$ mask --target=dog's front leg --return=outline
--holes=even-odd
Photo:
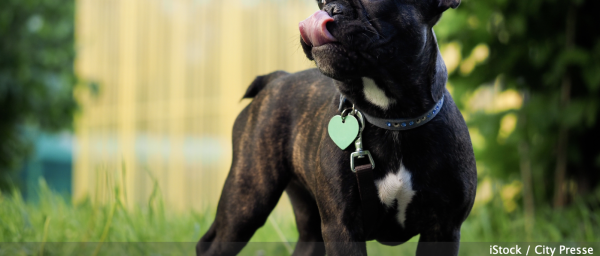
[[[316,197],[322,224],[322,234],[326,249],[326,255],[330,256],[367,255],[365,240],[365,236],[363,232],[360,198],[354,175],[348,168],[337,168],[319,172],[318,183],[318,189]],[[343,170],[348,173],[340,173],[336,170]]]
[[[322,232],[325,243],[326,255],[331,256],[350,256],[367,255],[362,226],[362,222],[358,221],[348,221],[356,218],[352,217],[352,214],[342,213],[344,214],[331,214],[334,215],[322,219]],[[332,210],[324,210],[328,212]]]
[[[344,228],[324,228],[323,235],[324,233],[325,241],[326,255],[338,256],[358,256],[367,255],[366,244],[364,241],[359,241],[354,239],[350,236],[346,236],[347,232],[352,232],[351,230]],[[343,239],[347,241],[343,241]]]

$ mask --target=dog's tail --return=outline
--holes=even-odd
[[[248,98],[252,98],[256,96],[264,87],[272,81],[282,76],[284,76],[290,74],[284,71],[276,71],[266,75],[258,76],[255,79],[248,88],[243,97],[243,99]]]

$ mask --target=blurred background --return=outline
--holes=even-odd
[[[240,98],[255,76],[278,70],[293,72],[315,67],[302,53],[297,24],[319,8],[313,0],[2,0],[0,8],[0,242],[58,241],[196,241],[212,222],[220,192],[231,161],[231,132],[235,116],[251,101]],[[459,9],[447,11],[434,29],[451,78],[447,86],[468,123],[477,160],[479,183],[475,208],[463,228],[463,241],[597,241],[600,237],[600,217],[596,212],[600,206],[600,135],[600,112],[600,34],[598,14],[600,2],[593,0],[463,0]],[[293,241],[297,238],[290,204],[284,195],[279,206],[252,241]]]

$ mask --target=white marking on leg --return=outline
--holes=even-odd
[[[384,178],[376,182],[379,198],[387,207],[392,207],[395,200],[397,201],[397,221],[404,227],[406,216],[406,209],[416,192],[412,188],[411,173],[401,164],[400,170],[396,173],[390,173]]]
[[[387,110],[391,104],[395,103],[395,100],[387,97],[382,89],[377,86],[375,82],[371,79],[366,77],[362,77],[364,94],[366,99],[373,104],[383,109],[383,110]]]

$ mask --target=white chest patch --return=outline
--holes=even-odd
[[[400,170],[396,173],[390,173],[383,179],[376,181],[376,185],[378,190],[378,194],[381,201],[388,207],[393,207],[394,201],[397,200],[397,213],[396,217],[398,222],[404,227],[406,216],[406,209],[416,192],[412,188],[411,173],[401,164]]]
[[[371,79],[366,77],[362,77],[364,92],[365,97],[368,101],[377,106],[382,108],[383,110],[387,110],[391,104],[395,103],[395,100],[387,97],[382,89],[377,86],[375,82]]]

